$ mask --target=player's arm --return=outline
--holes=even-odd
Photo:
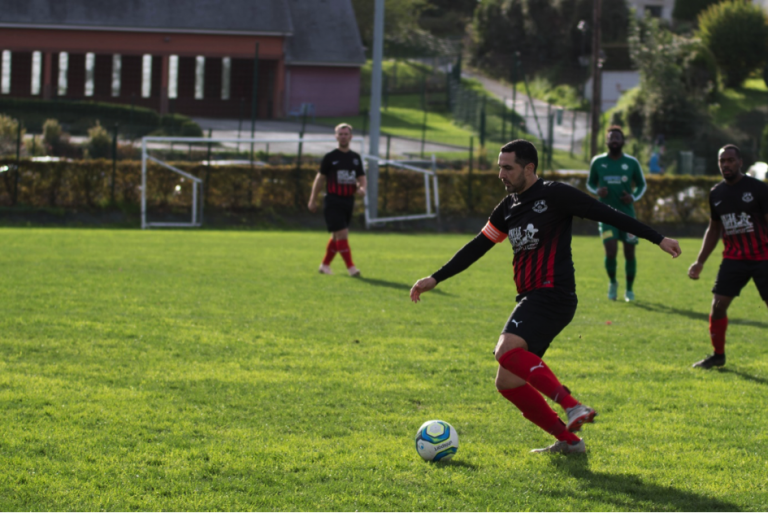
[[[412,302],[419,302],[421,294],[435,288],[438,283],[462,272],[483,256],[496,244],[501,242],[506,238],[506,234],[497,229],[490,220],[479,234],[456,253],[447,263],[431,276],[418,280],[411,289],[410,294]]]
[[[367,187],[367,180],[365,175],[360,175],[356,177],[357,183],[357,193],[361,195],[365,195]]]
[[[608,193],[607,187],[598,187],[599,183],[599,174],[598,167],[596,163],[597,156],[591,160],[591,162],[589,175],[586,183],[586,187],[588,191],[602,198],[606,197]]]
[[[694,280],[698,279],[706,261],[716,247],[722,231],[722,222],[711,218],[709,224],[702,241],[702,245],[696,261],[689,267],[688,276]],[[765,219],[768,221],[768,214]]]
[[[647,184],[639,162],[636,161],[636,165],[633,171],[632,181],[635,186],[631,193],[626,195],[627,197],[622,197],[622,201],[626,204],[636,202],[643,196],[647,189]]]
[[[317,209],[317,197],[321,188],[325,185],[325,177],[322,173],[318,172],[314,180],[310,196],[308,203],[308,209],[314,213]]]

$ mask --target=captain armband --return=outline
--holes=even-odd
[[[489,220],[482,230],[482,232],[488,239],[497,244],[503,242],[507,238],[507,234],[494,227]]]

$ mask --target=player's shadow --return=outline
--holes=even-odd
[[[358,281],[372,285],[396,289],[399,290],[410,291],[411,285],[373,278],[365,277],[359,277]],[[441,290],[437,289],[434,289],[428,292],[431,294],[450,295]]]
[[[686,310],[650,302],[639,300],[631,303],[634,306],[651,312],[684,316],[696,320],[709,321],[709,312]],[[746,319],[736,319],[730,318],[728,324],[737,325],[752,326],[762,328],[768,328],[768,323]]]
[[[717,368],[716,371],[718,372],[735,374],[743,379],[764,385],[768,385],[768,379],[763,378],[756,376],[751,375],[746,373],[742,371],[735,370],[732,368],[725,367],[721,368]]]
[[[589,468],[587,455],[574,455],[566,457],[555,457],[551,459],[552,464],[584,483],[590,490],[595,499],[613,504],[612,510],[679,511],[742,511],[737,505],[729,502],[685,491],[669,486],[647,483],[637,476],[594,472]]]

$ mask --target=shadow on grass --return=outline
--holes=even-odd
[[[570,456],[566,458],[560,457],[552,458],[551,463],[559,469],[566,472],[589,487],[591,494],[599,496],[594,498],[614,504],[614,510],[681,511],[741,511],[736,504],[662,485],[646,483],[638,476],[593,472],[589,468],[587,455],[577,455],[577,457]]]
[[[676,308],[665,305],[638,300],[631,303],[634,306],[651,312],[684,316],[696,320],[709,322],[709,312],[701,312]],[[762,328],[768,328],[768,323],[746,319],[739,319],[729,318],[729,324],[734,325],[752,326]]]
[[[397,289],[397,290],[410,291],[412,285],[401,283],[388,281],[374,278],[361,277],[357,280],[371,285]],[[428,292],[431,294],[450,295],[443,291],[438,289],[434,289]]]
[[[768,385],[768,379],[763,378],[756,376],[751,375],[744,372],[725,367],[726,368],[717,368],[716,370],[717,372],[734,374],[740,377],[745,380],[764,385]]]
[[[456,467],[468,468],[476,471],[477,465],[461,460],[456,460],[452,459],[447,461],[429,462],[437,468]]]

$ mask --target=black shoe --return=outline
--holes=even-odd
[[[693,367],[696,368],[709,369],[713,367],[720,367],[724,366],[726,361],[725,354],[718,355],[716,354],[712,354],[706,358],[693,364]]]

